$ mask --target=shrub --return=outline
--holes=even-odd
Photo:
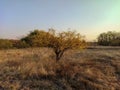
[[[50,34],[49,33],[42,30],[34,30],[33,32],[29,32],[31,33],[25,37],[21,39],[21,41],[26,42],[28,44],[30,45],[28,46],[35,47],[44,47],[48,46],[49,41],[48,43],[49,39],[50,38],[48,38]]]
[[[13,42],[13,47],[16,48],[25,48],[29,47],[29,43],[28,45],[25,41],[17,40]]]
[[[49,45],[49,47],[53,48],[54,51],[56,55],[56,59],[57,61],[60,60],[60,59],[66,50],[71,49],[77,49],[84,48],[86,44],[85,41],[86,40],[83,40],[81,35],[80,34],[75,32],[76,31],[69,31],[65,32],[61,32],[57,34],[55,34],[51,37]]]
[[[13,48],[13,45],[11,41],[6,39],[0,39],[0,49],[8,49]]]

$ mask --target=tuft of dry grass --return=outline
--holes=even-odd
[[[21,49],[5,50],[1,50],[0,53],[0,90],[119,90],[120,86],[120,50],[104,50],[98,49],[92,50],[94,49],[88,49],[79,51],[75,51],[71,50],[65,53],[61,60],[57,63],[56,64],[55,57],[55,56],[52,50],[48,48],[30,48],[28,49]]]

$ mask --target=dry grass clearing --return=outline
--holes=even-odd
[[[5,50],[1,50],[0,53],[0,90],[120,90],[120,49],[111,49],[113,50],[107,49],[90,49],[73,51],[71,50],[65,53],[61,60],[59,60],[61,61],[56,63],[55,58],[55,56],[51,49],[45,48],[32,48],[28,49],[23,49]]]

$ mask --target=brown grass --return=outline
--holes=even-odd
[[[30,48],[28,49],[23,49],[5,50],[1,50],[0,53],[0,90],[120,90],[120,50],[108,50],[101,49],[88,49],[79,51],[75,51],[71,50],[65,53],[60,62],[56,63],[55,58],[55,56],[52,50],[47,48]]]

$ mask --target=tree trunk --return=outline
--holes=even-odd
[[[59,61],[61,58],[64,52],[65,51],[60,51],[56,53],[55,51],[56,57],[56,61]]]
[[[56,55],[56,61],[59,61],[63,55],[65,51],[69,49],[70,48],[65,48],[62,50],[61,51],[58,47],[57,49],[54,49],[54,51]]]
[[[57,63],[60,59],[59,54],[56,54],[56,61]]]

